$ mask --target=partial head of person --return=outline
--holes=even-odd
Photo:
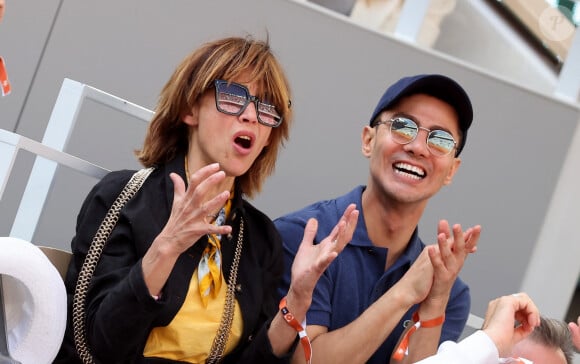
[[[512,357],[516,357],[524,358],[536,364],[573,364],[574,347],[571,336],[566,323],[562,321],[543,317],[541,317],[539,326],[525,339],[516,344],[512,350]]]
[[[272,52],[268,41],[256,40],[248,36],[225,38],[206,43],[188,55],[175,70],[161,92],[154,116],[149,126],[143,148],[137,154],[142,164],[148,166],[167,162],[180,153],[187,153],[191,143],[202,143],[210,148],[213,141],[200,134],[209,127],[222,134],[229,132],[224,125],[219,125],[221,120],[255,123],[258,134],[232,135],[230,143],[239,151],[255,157],[248,166],[233,172],[242,193],[250,197],[260,191],[265,180],[274,170],[279,149],[288,138],[292,119],[290,87],[282,67]],[[208,162],[221,162],[217,159],[228,160],[227,151],[220,151],[206,158]],[[210,114],[217,117],[205,117]]]

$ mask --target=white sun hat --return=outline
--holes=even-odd
[[[2,280],[4,308],[5,312],[7,341],[10,356],[23,364],[38,364],[51,363],[57,354],[63,339],[66,325],[67,305],[67,299],[65,287],[60,274],[47,257],[38,247],[27,241],[11,237],[0,237],[0,273]]]

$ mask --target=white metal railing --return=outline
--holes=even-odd
[[[100,179],[109,170],[63,152],[77,121],[79,112],[85,100],[91,100],[135,117],[146,122],[150,121],[153,111],[93,87],[65,78],[62,85],[41,143],[33,140],[4,130],[0,130],[0,172],[0,179],[3,175],[0,191],[0,198],[5,187],[19,149],[27,150],[37,155],[29,177],[9,235],[31,242],[50,189],[58,164],[66,165],[83,173]]]

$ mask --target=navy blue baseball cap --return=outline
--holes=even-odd
[[[447,76],[436,74],[421,74],[402,78],[388,88],[379,101],[374,111],[370,120],[370,125],[372,126],[376,118],[382,111],[387,110],[392,107],[403,98],[415,94],[426,94],[432,96],[445,102],[454,108],[458,116],[459,126],[462,134],[461,139],[457,147],[457,151],[456,156],[460,154],[465,144],[467,136],[467,132],[472,123],[473,117],[473,111],[471,102],[465,90],[455,81]]]

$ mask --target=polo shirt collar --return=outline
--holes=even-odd
[[[337,213],[340,217],[350,203],[355,203],[360,212],[356,228],[353,234],[353,238],[349,245],[364,247],[366,248],[371,247],[379,249],[373,245],[368,236],[366,225],[362,208],[362,194],[367,187],[363,185],[359,185],[345,195],[341,196],[336,199]],[[406,260],[413,262],[418,257],[425,246],[418,235],[418,227],[416,227],[409,241],[409,243],[401,256],[400,260],[401,262]]]

